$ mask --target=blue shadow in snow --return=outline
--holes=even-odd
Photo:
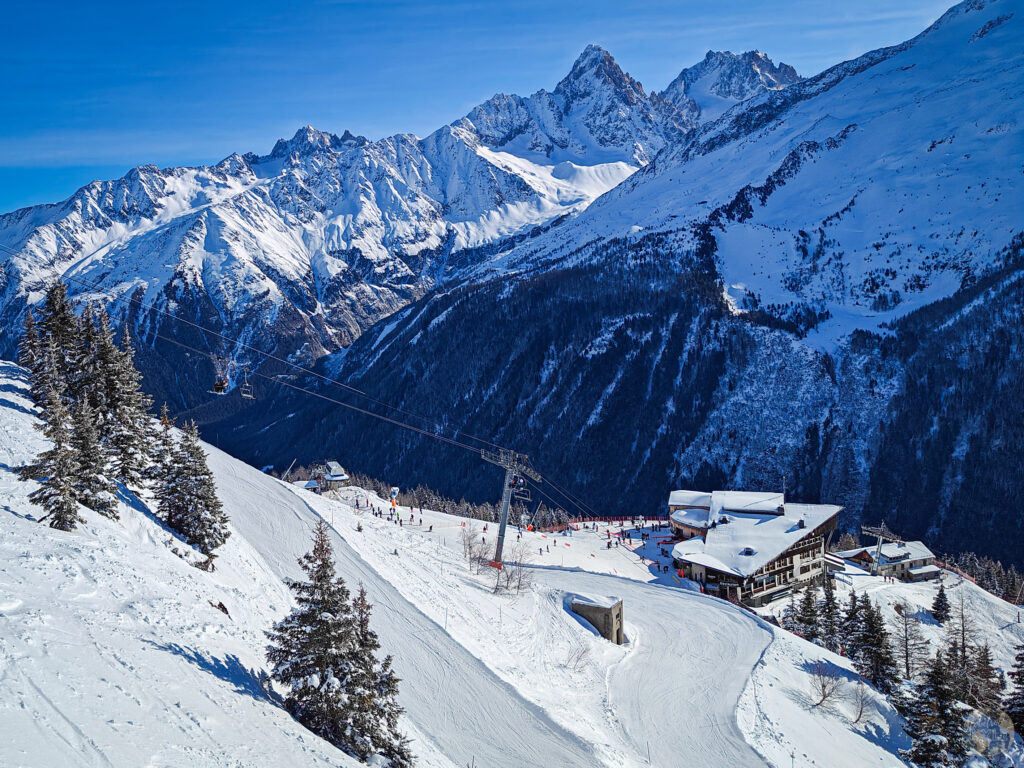
[[[40,518],[27,514],[22,514],[14,510],[9,506],[5,504],[3,506],[3,510],[15,516],[25,520],[35,522],[39,522]]]
[[[155,648],[181,657],[206,672],[234,686],[235,692],[278,706],[282,706],[282,698],[272,690],[268,676],[262,669],[258,672],[245,666],[235,654],[229,654],[223,658],[204,654],[198,650],[173,643],[161,644],[146,640]]]

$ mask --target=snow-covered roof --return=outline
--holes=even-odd
[[[292,485],[305,489],[316,489],[320,487],[316,480],[312,479],[307,480],[298,480],[292,481]]]
[[[939,567],[932,564],[931,564],[910,568],[908,572],[914,576],[918,576],[936,574],[940,571]]]
[[[575,605],[577,604],[609,609],[621,602],[621,598],[609,596],[586,596],[577,594],[571,597],[571,602]]]
[[[784,494],[779,492],[722,491],[718,490],[711,492],[684,490],[675,490],[670,493],[668,504],[674,506],[708,509],[712,510],[757,511],[769,512],[774,511],[784,503]]]
[[[710,522],[710,511],[706,509],[699,509],[685,508],[674,511],[670,515],[670,520],[678,524],[703,529],[707,528]]]
[[[671,492],[669,498],[668,506],[675,506],[698,507],[710,508],[711,502],[711,493],[685,490],[677,490]]]
[[[348,476],[342,466],[337,461],[326,461],[327,477],[328,480],[341,480],[348,479]]]
[[[669,499],[669,507],[680,507],[670,516],[676,523],[697,528],[708,528],[711,522],[719,519],[723,513],[745,512],[756,512],[768,514],[778,514],[779,507],[784,506],[784,497],[782,493],[767,492],[721,491],[706,492],[683,490],[676,490],[671,493]]]
[[[782,515],[778,511],[778,504],[771,506],[782,494],[772,494],[772,500],[765,498],[753,502],[773,511],[741,512],[729,508],[721,509],[712,520],[703,538],[697,537],[677,544],[673,549],[673,556],[678,559],[742,577],[749,576],[811,533],[815,529],[837,515],[843,508],[835,505],[784,504]]]
[[[880,558],[882,564],[897,562],[905,560],[912,560],[933,559],[934,555],[929,548],[920,541],[898,542],[883,542],[881,547]],[[852,559],[862,554],[866,554],[873,559],[877,545],[870,545],[835,553],[845,559]]]

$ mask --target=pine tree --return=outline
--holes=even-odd
[[[1005,683],[1003,679],[992,663],[991,650],[987,644],[982,644],[974,648],[970,661],[970,684],[966,703],[972,706],[990,717],[995,718],[1001,709],[1001,699]]]
[[[968,657],[954,636],[948,644],[944,655],[949,683],[954,696],[957,700],[966,701],[969,695],[969,678]]]
[[[351,754],[363,735],[352,733],[350,720],[351,708],[346,692],[353,672],[352,652],[354,636],[354,621],[349,600],[349,592],[342,578],[337,576],[327,527],[321,519],[315,531],[312,551],[298,560],[308,580],[289,582],[298,607],[268,633],[267,659],[272,666],[271,677],[290,689],[284,701],[288,710],[305,728]]]
[[[107,411],[105,374],[100,356],[100,335],[94,318],[92,306],[87,303],[77,324],[78,332],[72,358],[72,370],[68,385],[70,398],[74,401],[87,400],[97,419],[102,419]],[[97,422],[97,433],[102,437],[100,422]]]
[[[115,341],[108,314],[101,308],[97,316],[97,363],[103,377],[102,397],[103,409],[99,414],[101,441],[109,447],[112,441],[114,430],[113,402],[119,392],[119,380],[113,373],[118,367],[121,355]]]
[[[920,623],[916,617],[910,604],[904,600],[896,605],[896,615],[893,634],[895,658],[904,679],[908,681],[913,681],[927,660],[929,643],[924,637],[920,627]]]
[[[150,422],[150,442],[151,446],[150,457],[151,461],[144,471],[144,476],[147,480],[156,483],[156,487],[160,489],[160,481],[172,471],[175,443],[172,431],[174,425],[165,402],[161,408],[159,420]]]
[[[936,621],[940,623],[944,623],[949,619],[950,615],[951,607],[943,585],[941,584],[932,605],[931,612]]]
[[[1004,701],[1004,707],[1012,722],[1017,733],[1024,734],[1024,642],[1017,649],[1012,670],[1008,674],[1010,680],[1009,691]]]
[[[207,556],[204,567],[212,569],[216,549],[225,543],[230,535],[227,516],[217,495],[213,475],[207,464],[206,455],[202,448],[197,426],[194,421],[185,424],[174,458],[172,472],[158,494],[159,509],[168,525],[182,535],[186,542]]]
[[[36,323],[30,307],[26,313],[23,328],[23,334],[19,341],[17,361],[19,365],[28,371],[31,377],[36,377],[37,369],[42,360],[43,350],[43,343],[36,329]],[[41,402],[36,404],[42,406]]]
[[[951,612],[950,621],[947,627],[948,649],[945,658],[954,695],[959,701],[968,702],[972,700],[972,672],[970,663],[975,634],[974,623],[966,608],[964,590],[960,589],[956,605]]]
[[[823,587],[823,600],[820,612],[820,636],[826,648],[837,653],[841,650],[841,641],[839,609],[835,594],[833,579],[826,575]]]
[[[841,623],[841,637],[845,655],[851,659],[856,659],[859,653],[859,643],[863,630],[863,619],[860,602],[855,591],[851,590],[849,601]]]
[[[82,520],[79,514],[75,488],[76,474],[78,470],[70,415],[65,404],[62,391],[51,388],[45,404],[46,420],[37,426],[54,445],[39,455],[34,463],[18,470],[21,479],[37,479],[41,485],[29,495],[29,499],[46,510],[50,527],[65,531],[73,531]]]
[[[913,742],[912,748],[903,752],[903,756],[920,768],[960,768],[966,758],[968,747],[968,731],[961,705],[956,700],[949,683],[948,670],[942,653],[938,652],[928,670],[920,694],[912,704],[907,719],[906,729]]]
[[[376,695],[380,714],[379,729],[380,752],[390,760],[389,768],[413,768],[414,759],[408,739],[399,730],[399,718],[404,711],[398,703],[398,686],[399,680],[392,670],[392,657],[388,654],[381,664],[377,679]]]
[[[65,284],[58,280],[47,289],[43,304],[40,310],[39,326],[40,334],[53,342],[55,351],[54,360],[58,374],[67,382],[71,373],[78,329],[72,303],[68,297]]]
[[[39,409],[39,418],[45,422],[48,417],[47,405],[50,392],[57,391],[63,400],[66,396],[66,378],[60,373],[57,361],[57,349],[54,340],[48,337],[39,337],[39,351],[35,361],[35,366],[31,372],[30,397]]]
[[[788,631],[793,632],[799,632],[797,596],[799,593],[799,588],[795,586],[790,591],[788,603],[783,610],[780,622],[781,626]]]
[[[378,637],[369,625],[372,608],[367,598],[365,589],[361,586],[352,603],[354,626],[354,678],[357,682],[355,699],[359,712],[353,719],[354,730],[369,735],[369,744],[373,750],[389,758],[391,768],[403,768],[412,765],[413,760],[408,741],[398,728],[398,720],[403,711],[397,701],[398,679],[393,673],[391,655],[378,664],[376,655],[380,648]],[[370,753],[356,755],[364,762]]]
[[[118,519],[116,496],[116,489],[105,475],[104,453],[100,444],[95,412],[91,406],[88,397],[84,397],[74,405],[72,442],[75,452],[78,471],[75,486],[75,494],[78,501],[83,505],[111,519]]]
[[[888,633],[880,610],[864,595],[861,600],[861,613],[863,620],[861,634],[857,641],[858,652],[853,660],[859,673],[879,691],[886,694],[892,693],[898,681],[899,676]]]
[[[126,327],[120,351],[115,354],[106,371],[109,408],[111,419],[110,441],[115,477],[126,485],[137,487],[141,484],[143,471],[150,461],[148,450],[148,420],[147,411],[150,405],[149,398],[140,390],[140,376],[134,365],[133,352],[130,336]]]
[[[811,585],[805,589],[797,610],[796,621],[799,633],[806,639],[813,642],[819,637],[817,604],[815,590]]]

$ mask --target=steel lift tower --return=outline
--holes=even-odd
[[[862,526],[862,534],[866,536],[877,537],[877,543],[871,569],[871,575],[877,575],[881,546],[884,541],[899,543],[903,543],[903,540],[888,528],[883,521],[879,526]]]
[[[505,477],[500,509],[500,522],[497,543],[494,558],[491,564],[500,569],[502,565],[503,546],[511,503],[513,497],[529,500],[529,493],[522,478],[527,477],[538,483],[542,481],[540,474],[533,469],[528,456],[507,449],[499,448],[496,452],[481,451],[481,459],[505,469]]]

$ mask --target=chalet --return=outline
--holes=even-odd
[[[337,461],[326,461],[322,477],[324,485],[324,490],[330,490],[341,487],[347,483],[349,477],[342,466]]]
[[[672,493],[669,499],[669,521],[675,535],[684,540],[674,546],[672,553],[675,566],[687,577],[702,584],[709,593],[752,606],[760,606],[789,593],[796,584],[821,582],[826,575],[825,538],[836,529],[841,506],[786,503],[783,494],[733,491],[698,492],[680,490]]]
[[[905,581],[921,581],[939,577],[940,568],[935,565],[935,556],[920,540],[907,542],[883,542],[881,547],[869,546],[835,553],[840,557],[868,570],[872,570],[879,575],[895,577]],[[877,568],[874,567],[877,555]]]
[[[291,482],[293,486],[316,493],[320,493],[320,485],[316,479],[310,479],[306,480],[296,480]]]

